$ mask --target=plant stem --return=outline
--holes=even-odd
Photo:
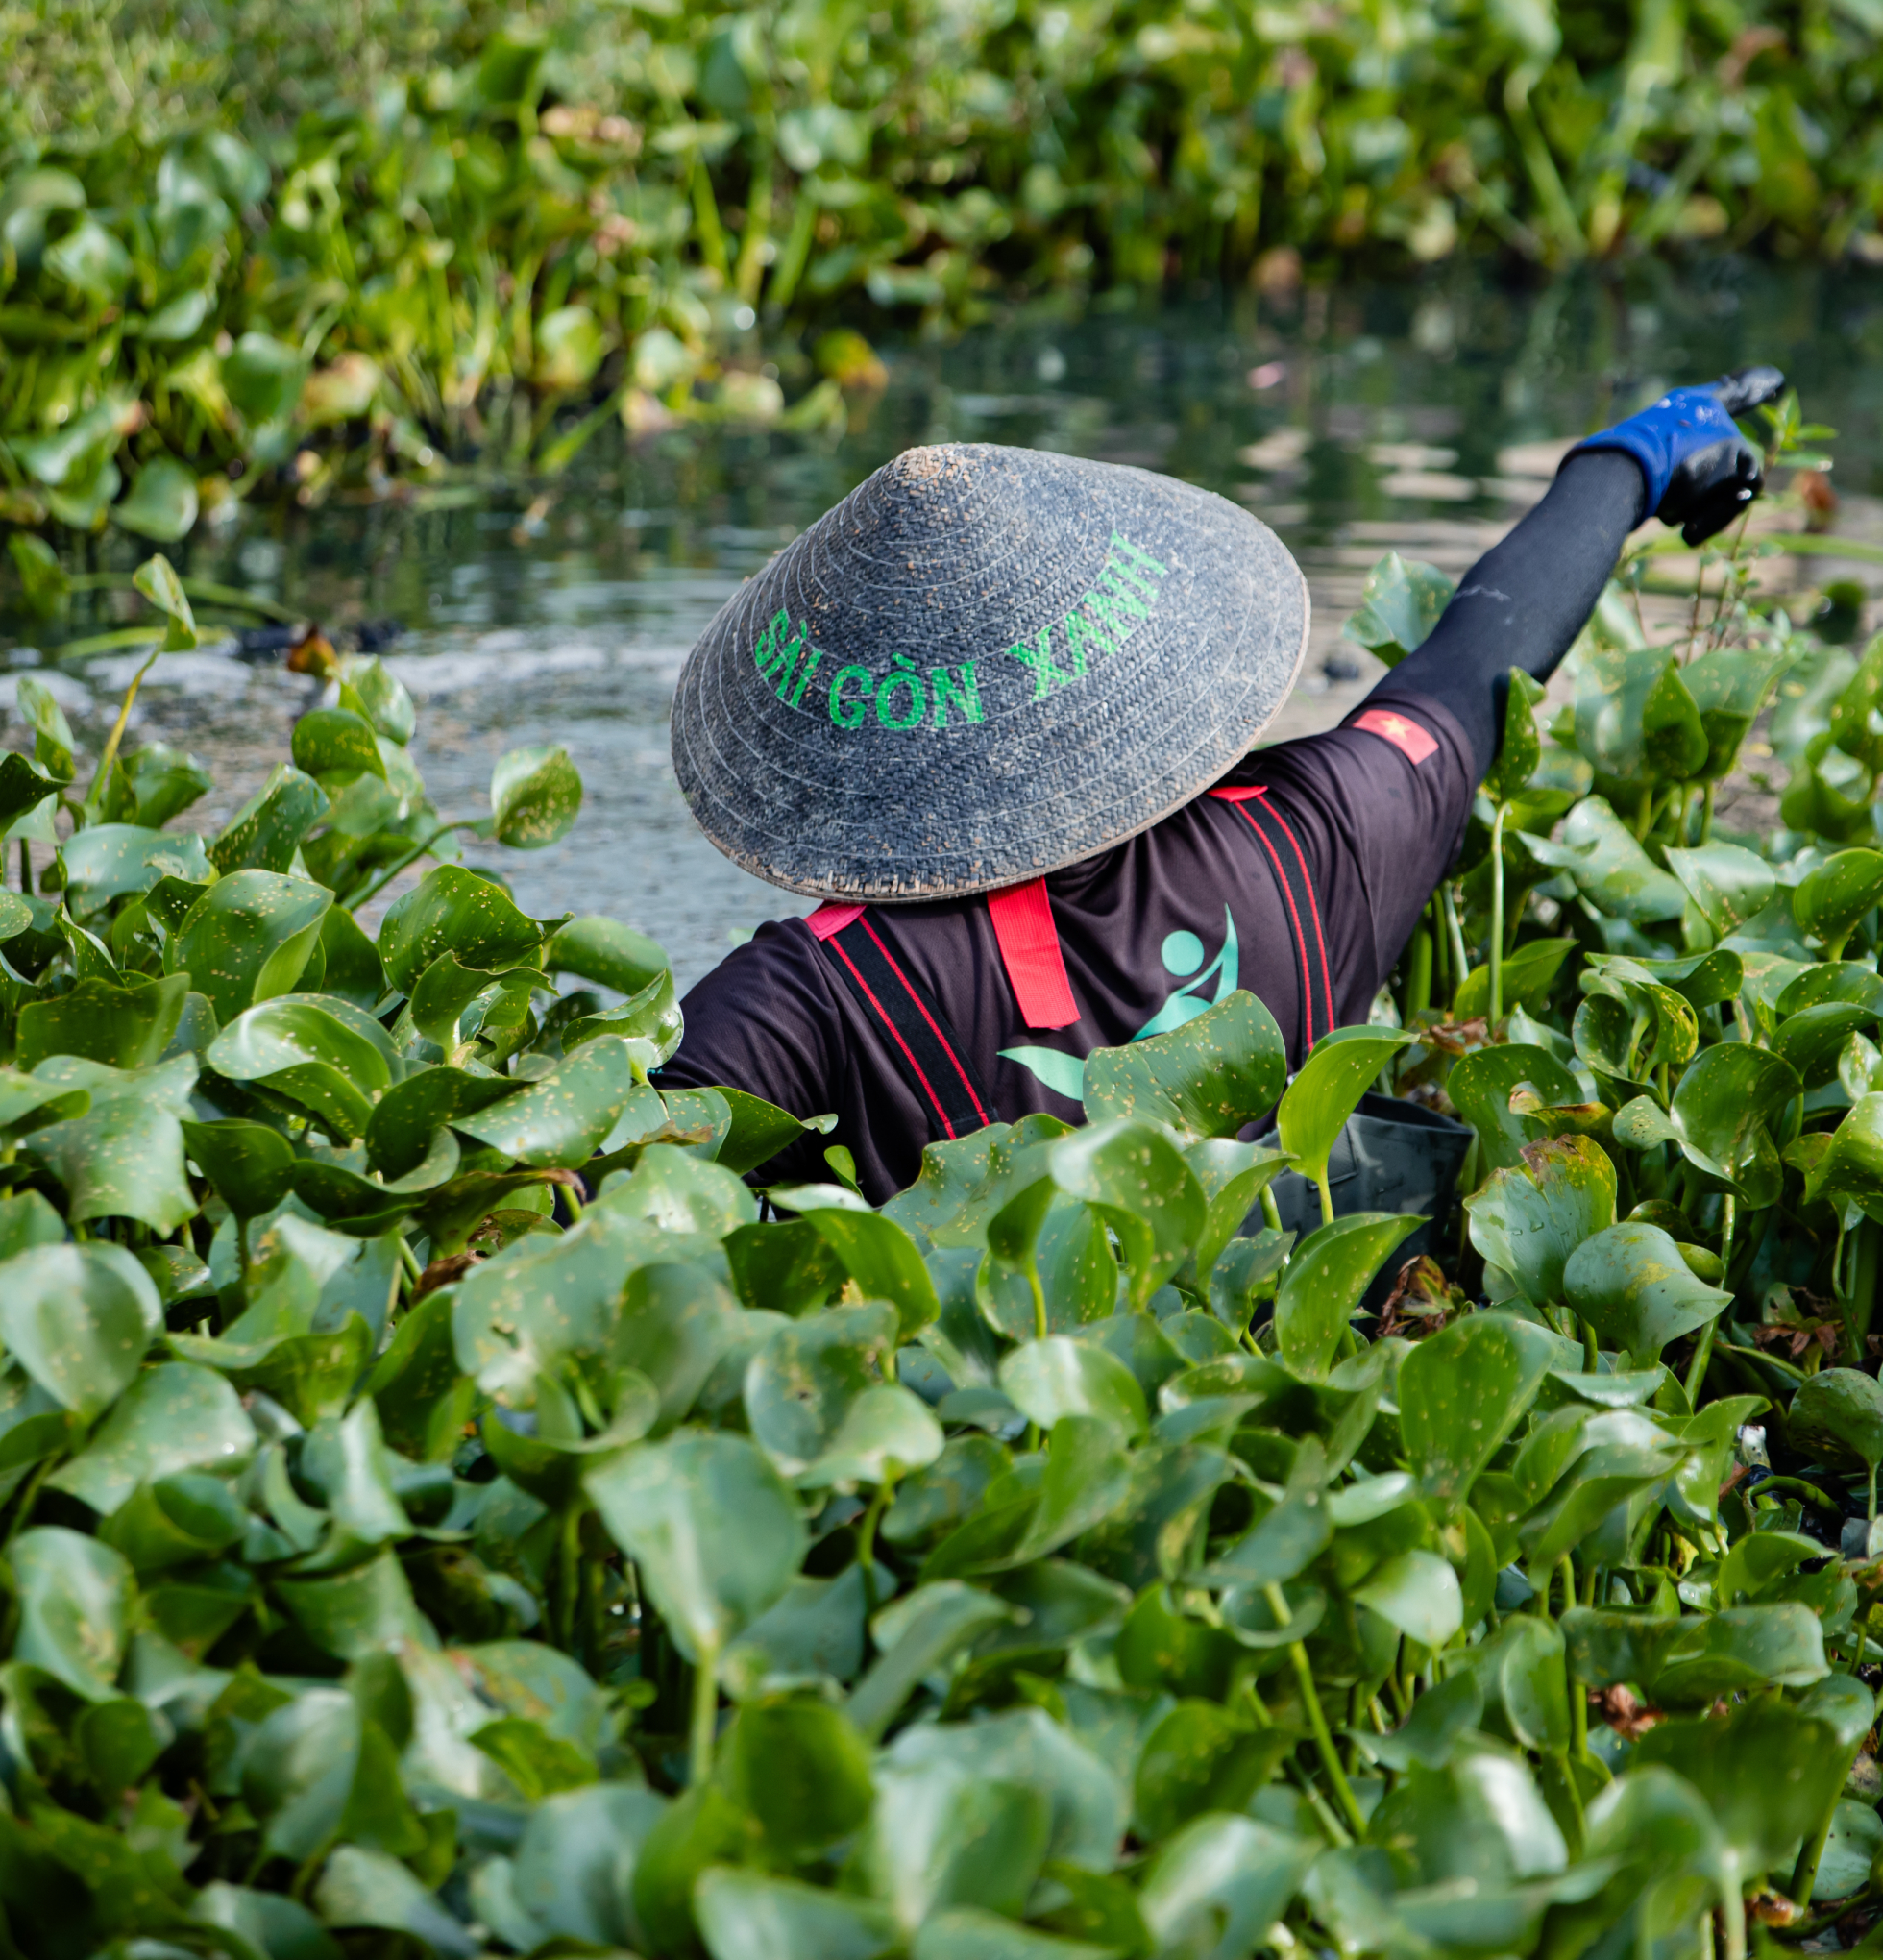
[[[1260,1194],[1260,1201],[1265,1226],[1269,1229],[1279,1232],[1283,1229],[1277,1200],[1272,1189],[1265,1186]]]
[[[1837,1800],[1842,1794],[1841,1786],[1815,1829],[1804,1839],[1793,1873],[1790,1887],[1792,1899],[1799,1908],[1808,1910],[1818,1871],[1835,1814]]]
[[[442,822],[403,855],[386,868],[363,889],[357,889],[340,897],[337,902],[343,909],[354,910],[366,903],[416,860],[426,854],[439,839],[452,830],[476,827],[481,819],[463,819]]]
[[[1450,991],[1448,997],[1448,1009],[1455,1004],[1457,989],[1461,986],[1468,968],[1468,960],[1460,922],[1451,888],[1447,885],[1440,888],[1441,912],[1446,924],[1450,944],[1451,961]]]
[[[1431,931],[1422,923],[1413,933],[1407,956],[1407,975],[1402,1019],[1410,1026],[1419,1015],[1430,1007],[1432,991],[1433,968],[1433,943]]]
[[[1366,1825],[1341,1765],[1314,1684],[1312,1669],[1302,1642],[1290,1642],[1289,1652],[1321,1759],[1346,1820],[1357,1837],[1364,1837]],[[1270,1584],[1264,1588],[1264,1597],[1278,1624],[1285,1629],[1293,1618],[1280,1584]]]
[[[1703,845],[1709,841],[1713,824],[1716,782],[1710,778],[1705,782],[1700,830],[1700,843]]]
[[[702,1648],[695,1666],[693,1686],[688,1775],[688,1788],[697,1788],[703,1784],[711,1775],[716,1733],[718,1703],[717,1677],[717,1646]]]
[[[1492,908],[1489,954],[1489,1027],[1495,1031],[1503,1016],[1502,980],[1504,941],[1504,887],[1503,842],[1504,827],[1508,812],[1508,804],[1501,800],[1496,807],[1491,836]]]
[[[1700,1330],[1694,1354],[1683,1385],[1690,1409],[1697,1406],[1697,1400],[1710,1361],[1718,1316],[1704,1324]]]
[[[86,801],[87,811],[101,806],[132,708],[143,679],[159,657],[159,648],[155,646],[130,683],[115,722],[109,736]]]
[[[1317,1174],[1316,1180],[1323,1224],[1333,1223],[1334,1213],[1327,1166],[1323,1166]]]
[[[1599,1372],[1599,1348],[1598,1337],[1592,1324],[1585,1318],[1577,1316],[1584,1354],[1583,1373],[1593,1376]]]

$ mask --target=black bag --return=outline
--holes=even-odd
[[[1329,1181],[1336,1215],[1364,1212],[1422,1213],[1429,1220],[1406,1237],[1369,1286],[1363,1304],[1375,1311],[1384,1301],[1402,1265],[1449,1237],[1457,1177],[1474,1134],[1469,1126],[1413,1102],[1368,1092],[1336,1139],[1331,1154]],[[1304,1237],[1322,1223],[1318,1190],[1313,1183],[1297,1172],[1284,1172],[1270,1185],[1283,1226]],[[1266,1221],[1259,1206],[1242,1227],[1245,1234],[1259,1232]],[[1278,1140],[1273,1129],[1258,1140],[1272,1145]]]

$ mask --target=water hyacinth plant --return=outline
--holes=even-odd
[[[886,315],[940,332],[1033,294],[1130,296],[1197,278],[1285,289],[1317,265],[1422,266],[1475,245],[1544,266],[1721,241],[1827,257],[1883,257],[1872,105],[1883,77],[1871,0],[1796,10],[1755,4],[1560,10],[1550,0],[1362,9],[1133,0],[1125,6],[773,3],[745,11],[556,0],[519,13],[463,0],[366,1],[332,17],[269,1],[39,2],[0,19],[0,520],[174,540],[231,497],[375,494],[471,454],[554,474],[609,420],[642,432],[685,417],[813,428],[843,420],[843,393],[880,385],[882,366],[853,327]],[[807,328],[789,404],[765,349],[788,357]]]
[[[1842,809],[1871,810],[1869,708],[1883,660],[1822,646],[1758,596],[1744,537],[1720,548],[1693,646],[1652,646],[1619,586],[1581,652],[1580,700],[1552,717],[1521,690],[1467,854],[1403,964],[1397,1024],[1336,1031],[1289,1083],[1273,1019],[1239,992],[1176,1032],[1089,1058],[1083,1126],[1035,1116],[928,1149],[917,1184],[873,1211],[842,1180],[756,1195],[746,1178],[820,1119],[723,1089],[662,1093],[648,1082],[682,1029],[660,948],[606,919],[535,919],[454,849],[545,845],[576,821],[581,784],[560,748],[503,757],[482,817],[441,819],[411,762],[412,701],[377,659],[338,659],[266,787],[214,837],[185,827],[210,778],[187,754],[126,745],[130,700],[93,760],[30,674],[17,683],[34,747],[0,760],[16,886],[0,896],[0,1932],[20,1956],[626,1953],[653,1959],[1240,1960],[1255,1952],[1726,1955],[1858,1932],[1883,1901],[1874,1746],[1883,1406],[1871,1338],[1883,1207],[1879,855]],[[1374,1318],[1360,1304],[1416,1218],[1324,1214],[1301,1238],[1261,1222],[1269,1182],[1292,1167],[1330,1199],[1332,1139],[1381,1076],[1474,1124],[1466,1204]],[[1708,831],[1713,793],[1775,688],[1788,828],[1759,851]],[[1354,631],[1416,643],[1431,572],[1387,563]],[[163,642],[194,637],[187,598],[160,558],[138,575]],[[409,872],[375,933],[355,910]],[[1774,459],[1804,436],[1788,405],[1771,429]]]

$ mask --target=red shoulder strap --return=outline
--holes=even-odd
[[[1071,992],[1044,878],[989,894],[989,909],[1009,982],[1026,1025],[1033,1029],[1055,1029],[1075,1024],[1081,1017]]]

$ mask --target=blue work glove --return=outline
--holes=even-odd
[[[1760,492],[1763,477],[1761,456],[1738,430],[1733,418],[1779,396],[1785,385],[1785,376],[1773,366],[1754,366],[1740,370],[1712,384],[1675,389],[1634,416],[1579,443],[1571,454],[1593,450],[1621,450],[1640,464],[1647,481],[1646,512],[1681,528],[1684,541],[1693,547],[1725,527]]]

